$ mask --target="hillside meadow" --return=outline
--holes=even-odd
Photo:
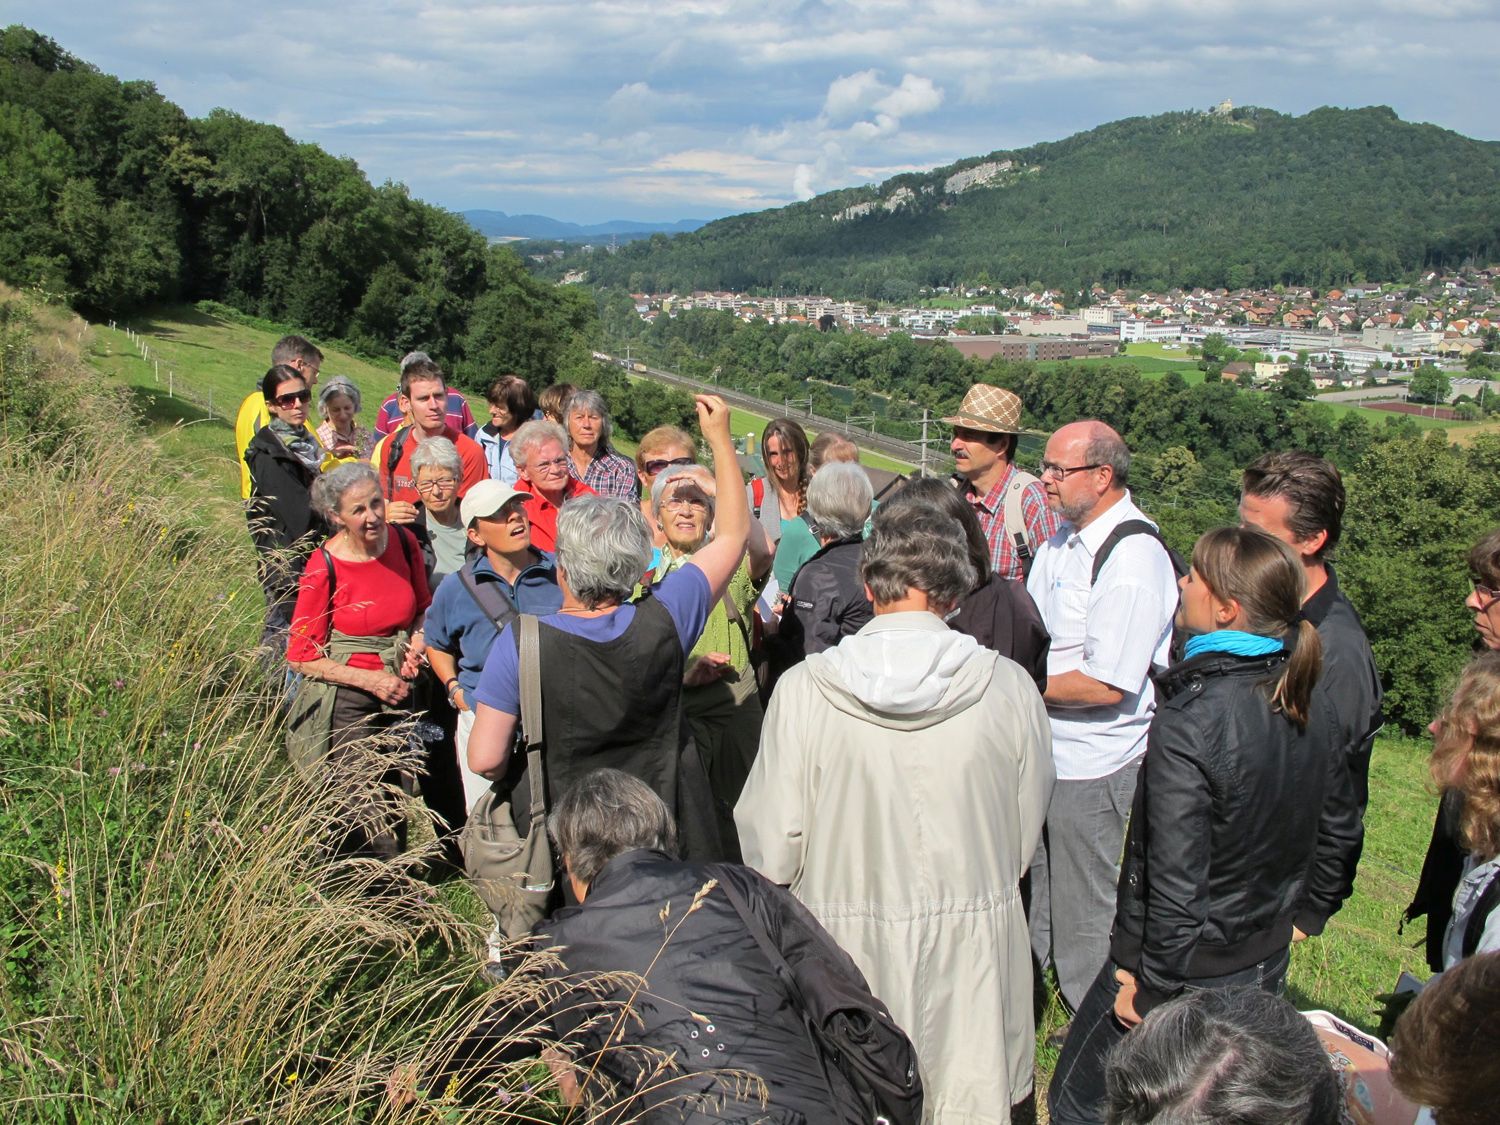
[[[4,295],[6,373],[0,480],[30,501],[0,517],[0,794],[0,885],[5,888],[0,934],[0,1116],[12,1121],[141,1120],[384,1121],[384,1083],[398,1066],[431,1056],[433,1037],[485,997],[476,975],[483,931],[475,901],[460,882],[432,888],[405,874],[401,896],[373,901],[323,878],[309,842],[325,809],[285,766],[271,683],[252,650],[261,606],[236,495],[231,428],[180,397],[167,398],[127,337]],[[1433,809],[1421,742],[1382,737],[1374,754],[1366,846],[1353,897],[1324,934],[1295,948],[1290,989],[1300,1007],[1329,1009],[1370,1030],[1377,1025],[1376,1000],[1404,968],[1422,977],[1420,922],[1398,937],[1397,922],[1414,889]],[[153,320],[156,349],[205,387],[237,400],[261,367],[275,334],[244,325]],[[520,1101],[463,1119],[551,1120],[545,1075],[530,1072],[506,1091]],[[389,373],[331,350],[324,370],[343,371],[377,394]],[[1038,1084],[1044,1087],[1056,1054],[1042,1041],[1062,1016],[1049,1000],[1038,1033]],[[420,1119],[457,1120],[451,1107]]]

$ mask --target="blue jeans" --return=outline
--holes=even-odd
[[[1121,986],[1114,976],[1120,966],[1107,959],[1074,1017],[1048,1092],[1048,1108],[1053,1125],[1102,1125],[1106,1120],[1106,1062],[1110,1049],[1129,1033],[1114,1017],[1114,1003]],[[1289,946],[1259,963],[1220,977],[1195,979],[1187,983],[1185,991],[1225,989],[1250,985],[1279,996],[1284,990],[1290,954]]]

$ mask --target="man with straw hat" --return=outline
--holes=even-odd
[[[1014,467],[1021,418],[1022,400],[1009,390],[981,383],[969,388],[956,415],[942,419],[955,428],[950,447],[964,496],[973,505],[988,542],[992,568],[1003,579],[1024,580],[1036,549],[1061,527],[1060,517],[1047,508],[1045,490],[1037,478]]]

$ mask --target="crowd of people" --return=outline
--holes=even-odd
[[[1047,1101],[1052,1122],[1330,1122],[1358,1098],[1336,1081],[1320,1036],[1282,999],[1293,943],[1317,938],[1351,893],[1362,847],[1371,752],[1381,721],[1381,683],[1370,646],[1332,567],[1346,500],[1337,468],[1308,452],[1269,452],[1244,470],[1239,526],[1208,531],[1182,560],[1130,494],[1131,451],[1105,422],[1083,418],[1051,434],[1035,476],[1015,464],[1023,403],[1007,389],[976,384],[951,418],[954,480],[911,479],[878,501],[849,441],[777,419],[761,438],[766,475],[745,481],[721,399],[696,399],[701,441],[673,426],[642,434],[633,463],[614,449],[606,401],[592,390],[496,378],[482,427],[429,355],[409,354],[373,428],[361,426],[359,388],[336,376],[317,389],[322,353],[295,335],[279,342],[237,425],[247,510],[266,596],[265,647],[287,666],[289,752],[301,775],[339,797],[330,853],[396,860],[405,845],[400,790],[419,783],[444,851],[435,868],[462,869],[466,820],[501,809],[512,839],[527,836],[526,808],[549,809],[555,867],[523,874],[546,901],[530,936],[496,913],[489,972],[503,977],[515,948],[555,948],[561,969],[642,974],[646,988],[626,1031],[597,1015],[619,992],[571,990],[562,971],[543,1020],[576,1057],[547,1056],[567,1097],[603,1099],[662,1120],[865,1121],[875,1107],[892,1120],[1004,1123],[1034,1104],[1035,981],[1050,975],[1069,1017]],[[1429,956],[1442,977],[1398,1023],[1392,1078],[1443,1125],[1472,1121],[1494,1067],[1402,1064],[1448,1050],[1465,1027],[1488,1026],[1500,932],[1500,530],[1470,553],[1475,621],[1482,647],[1433,728],[1432,776],[1443,797],[1414,914],[1429,913]],[[897,1110],[834,1066],[805,1027],[812,979],[887,1023],[917,1059]],[[361,786],[353,764],[375,736],[415,713],[422,751]],[[662,1083],[620,1040],[674,1059],[681,1081]],[[447,1055],[481,1074],[488,1024]],[[711,1110],[702,1101],[724,1070],[753,1075]]]

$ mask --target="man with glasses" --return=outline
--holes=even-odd
[[[957,414],[942,420],[955,428],[950,448],[955,460],[956,476],[962,480],[961,494],[972,504],[988,542],[992,568],[1002,579],[1023,580],[1039,546],[1058,531],[1062,520],[1047,507],[1045,492],[1039,480],[1014,466],[1021,416],[1021,398],[1006,389],[975,383],[966,394]]]
[[[1302,613],[1317,628],[1324,656],[1319,686],[1329,698],[1336,719],[1339,749],[1348,764],[1350,787],[1330,794],[1322,829],[1348,844],[1338,851],[1345,860],[1339,885],[1309,886],[1307,898],[1294,919],[1297,939],[1320,932],[1351,891],[1363,836],[1362,816],[1368,797],[1368,772],[1375,736],[1382,724],[1382,689],[1373,654],[1357,612],[1342,592],[1328,558],[1340,539],[1346,495],[1338,469],[1325,459],[1301,450],[1265,454],[1244,471],[1239,509],[1242,526],[1255,527],[1287,543],[1303,564],[1307,587]]]
[[[1042,967],[1054,966],[1062,998],[1075,1011],[1107,957],[1124,832],[1155,701],[1151,671],[1168,663],[1172,625],[1178,602],[1177,577],[1167,550],[1155,534],[1126,534],[1115,539],[1095,580],[1095,558],[1125,521],[1141,521],[1143,531],[1155,527],[1133,503],[1127,487],[1130,453],[1118,434],[1102,422],[1087,419],[1060,428],[1046,444],[1040,475],[1048,507],[1066,522],[1039,548],[1026,585],[1051,636],[1045,701],[1051,723],[1057,780],[1050,800],[1042,842],[1031,867],[1030,925],[1033,951]]]
[[[447,424],[447,393],[445,377],[440,367],[430,359],[407,364],[401,374],[400,405],[408,422],[380,440],[372,453],[370,462],[377,470],[387,502],[387,520],[393,523],[409,523],[416,518],[416,503],[420,497],[411,467],[411,457],[418,445],[429,438],[445,437],[457,447],[463,468],[457,488],[457,496],[461,500],[474,485],[488,477],[488,465],[483,451],[476,442]]]

